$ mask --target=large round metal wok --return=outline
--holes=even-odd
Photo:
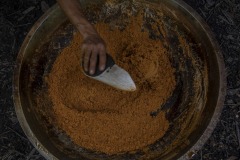
[[[102,21],[112,26],[116,26],[120,29],[124,29],[128,22],[128,18],[133,16],[140,10],[143,12],[144,20],[143,28],[149,32],[149,37],[153,39],[157,39],[161,40],[168,51],[169,58],[176,71],[175,74],[177,85],[172,96],[168,100],[165,104],[158,109],[166,111],[166,116],[170,123],[170,126],[166,134],[152,145],[148,146],[148,150],[139,150],[135,152],[123,153],[111,156],[101,153],[88,150],[80,146],[75,145],[68,137],[65,133],[49,122],[47,117],[53,116],[51,101],[47,94],[42,94],[41,98],[45,100],[45,103],[40,104],[36,102],[39,97],[39,93],[47,93],[47,87],[44,77],[50,72],[52,64],[62,49],[68,45],[75,30],[61,10],[57,5],[52,8],[37,21],[27,36],[18,55],[13,84],[14,88],[14,99],[16,111],[19,121],[25,133],[34,146],[38,149],[43,156],[49,159],[68,159],[72,160],[81,159],[168,159],[190,159],[196,151],[200,149],[209,137],[215,127],[222,110],[226,88],[223,59],[218,45],[208,26],[206,24],[196,12],[180,0],[149,0],[145,1],[137,0],[126,1],[118,0],[111,1],[97,0],[81,0],[87,18],[93,23]],[[180,35],[188,46],[179,45],[182,41],[178,40]],[[152,25],[158,26],[156,31]]]

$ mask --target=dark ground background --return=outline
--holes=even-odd
[[[240,53],[240,0],[183,0],[197,11],[206,21],[215,34],[218,41],[222,49],[226,67],[228,87],[226,99],[221,118],[213,134],[205,145],[196,155],[193,159],[196,160],[239,160],[240,158],[240,95]],[[24,39],[24,38],[34,23],[47,9],[56,2],[53,0],[47,0],[43,1],[39,0],[0,0],[0,88],[0,160],[45,160],[30,143],[24,134],[18,122],[14,109],[12,98],[12,77],[14,65],[20,46]]]

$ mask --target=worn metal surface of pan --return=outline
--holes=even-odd
[[[13,94],[16,112],[20,123],[25,133],[34,146],[39,150],[42,155],[48,159],[68,159],[72,160],[81,159],[184,159],[190,159],[194,153],[202,147],[211,134],[215,127],[222,110],[225,95],[226,85],[223,58],[219,47],[209,28],[199,15],[183,2],[179,0],[154,0],[142,1],[138,0],[128,1],[117,0],[113,1],[95,0],[90,1],[82,0],[81,3],[85,9],[85,13],[90,21],[95,23],[102,21],[123,30],[127,24],[127,19],[132,16],[136,15],[139,10],[141,10],[144,20],[143,28],[147,30],[150,38],[162,41],[164,45],[169,52],[169,58],[176,71],[176,77],[177,85],[173,94],[163,106],[159,106],[158,110],[148,114],[153,117],[161,110],[165,110],[170,126],[166,134],[160,139],[150,146],[146,146],[148,150],[139,150],[134,152],[124,153],[109,156],[105,154],[88,150],[80,146],[75,145],[68,137],[65,133],[49,122],[48,117],[54,116],[51,107],[51,101],[47,94],[42,94],[41,98],[46,102],[41,104],[36,103],[41,93],[47,93],[47,87],[44,77],[50,72],[52,64],[61,50],[68,45],[75,31],[73,26],[68,22],[66,17],[57,5],[52,8],[44,15],[39,19],[28,34],[22,46],[18,56],[14,75],[13,88]],[[186,45],[180,45],[184,41]],[[158,26],[154,29],[153,25]]]

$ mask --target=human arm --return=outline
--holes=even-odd
[[[101,71],[105,69],[106,59],[106,45],[104,41],[98,33],[92,24],[88,22],[83,13],[82,10],[79,0],[57,0],[60,6],[73,24],[81,34],[83,37],[82,52],[82,56],[84,69],[85,71],[91,73],[89,74],[94,74],[96,69],[96,67],[99,67],[99,71],[100,69]],[[99,60],[99,66],[96,66],[97,64],[97,60]]]

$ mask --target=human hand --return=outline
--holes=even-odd
[[[105,69],[106,61],[106,45],[103,39],[97,34],[90,34],[85,37],[82,44],[82,60],[83,66],[85,71],[92,75],[95,73],[97,66],[101,72],[102,71]],[[97,65],[98,63],[98,67]]]
[[[85,72],[87,72],[90,74],[94,74],[97,66],[101,72],[105,69],[106,59],[106,47],[105,43],[98,33],[94,27],[85,17],[82,11],[81,5],[79,1],[80,0],[67,0],[69,1],[63,0],[57,0],[59,4],[71,21],[82,35],[84,39],[82,46],[82,60]]]

